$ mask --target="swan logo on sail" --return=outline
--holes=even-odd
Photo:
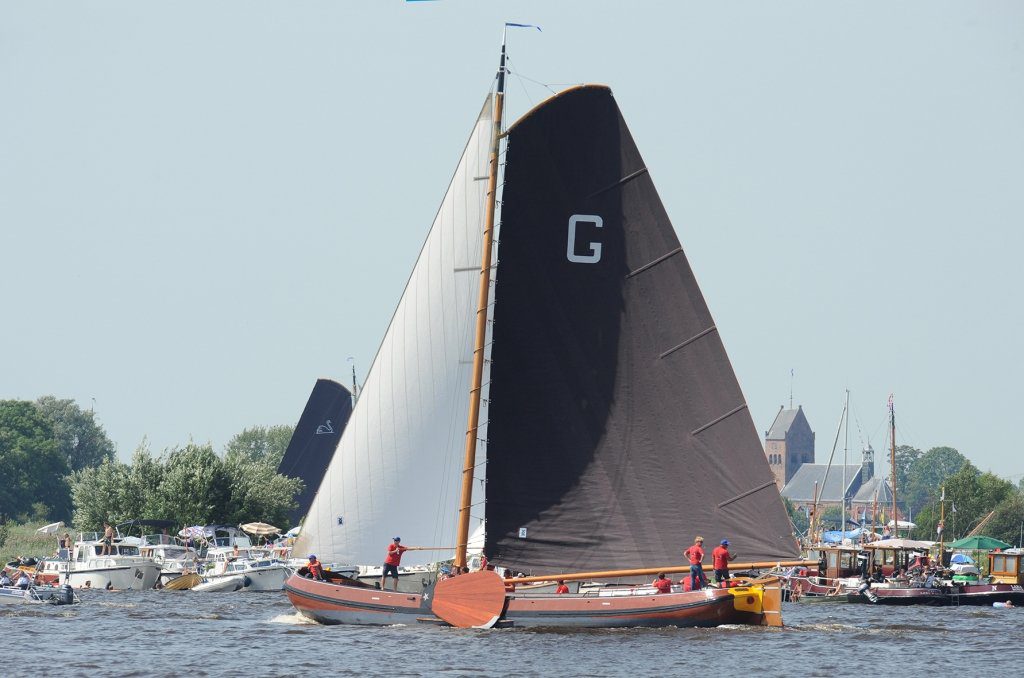
[[[317,427],[315,434],[318,435],[331,434],[335,432],[332,426],[330,419],[327,419],[325,424],[322,424]]]
[[[592,224],[596,228],[603,228],[603,219],[596,215],[581,215],[577,214],[571,216],[568,223],[567,251],[566,255],[569,262],[576,263],[585,263],[592,264],[597,263],[601,260],[602,242],[589,242],[590,254],[576,254],[576,228],[578,223]]]

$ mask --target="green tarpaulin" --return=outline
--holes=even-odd
[[[1000,549],[1010,548],[1012,545],[997,539],[985,536],[970,536],[944,545],[946,548],[954,550],[966,550],[989,551],[999,548]]]

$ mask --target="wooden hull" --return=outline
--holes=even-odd
[[[911,588],[874,588],[870,590],[874,596],[874,600],[862,593],[847,593],[847,602],[883,605],[919,605],[942,606],[951,604],[951,598],[943,589]]]
[[[781,625],[781,617],[769,618],[779,611],[764,610],[761,587],[740,587],[731,589],[707,589],[702,591],[644,595],[512,594],[507,597],[506,609],[498,624],[518,628],[546,627],[560,628],[676,627],[710,627],[726,624]],[[379,625],[408,624],[432,620],[429,595],[384,591],[320,582],[294,575],[285,583],[285,590],[296,610],[305,617],[326,624],[356,624]]]
[[[504,619],[517,628],[543,627],[599,628],[636,627],[710,627],[728,624],[761,625],[766,623],[759,597],[745,595],[741,600],[729,590],[706,589],[704,591],[623,596],[537,595],[510,596]]]
[[[1014,606],[1024,605],[1024,586],[1013,584],[968,584],[955,588],[950,594],[951,604],[963,606],[992,606],[993,603],[1010,601]]]
[[[296,610],[305,617],[323,624],[391,625],[400,624],[414,624],[418,618],[431,616],[430,608],[424,607],[423,595],[356,587],[317,581],[292,574],[285,583],[284,589]]]

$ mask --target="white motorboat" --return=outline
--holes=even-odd
[[[151,558],[161,567],[160,580],[161,585],[165,585],[184,574],[196,571],[198,556],[197,550],[189,546],[181,539],[168,533],[168,529],[174,525],[174,521],[164,520],[134,520],[117,526],[118,533],[122,534],[133,527],[138,527],[142,537],[122,537],[121,544],[138,545],[141,557]],[[160,533],[145,534],[145,528],[160,528]]]
[[[100,533],[81,533],[74,546],[71,559],[61,564],[66,568],[62,575],[62,582],[76,588],[131,590],[147,590],[153,588],[160,575],[161,567],[154,559],[142,556],[138,545],[125,542],[118,538],[105,552]]]
[[[237,574],[206,580],[192,587],[190,590],[201,592],[221,592],[225,591],[230,592],[237,591],[246,586],[246,575]]]
[[[249,538],[242,532],[230,526],[211,526],[206,528],[210,545],[205,551],[204,562],[199,572],[206,582],[212,583],[230,577],[243,576],[243,586],[237,590],[258,591],[278,591],[283,589],[284,582],[292,572],[287,563],[279,559],[271,550],[254,547]]]
[[[283,584],[291,573],[291,568],[284,562],[273,558],[258,550],[238,548],[234,547],[217,547],[208,550],[205,566],[201,573],[205,581],[210,583],[239,576],[243,577],[243,584],[238,590],[259,591],[278,591],[283,589]]]

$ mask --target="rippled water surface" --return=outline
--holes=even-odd
[[[850,676],[936,675],[1024,675],[1024,609],[893,607],[811,603],[787,604],[784,609],[786,628],[740,627],[693,629],[562,631],[524,630],[472,631],[427,626],[369,627],[322,626],[299,619],[282,593],[103,592],[85,592],[82,605],[67,607],[0,606],[0,655],[3,675],[51,675],[58,666],[61,674],[137,676],[145,675],[242,676],[428,675],[689,676]]]

